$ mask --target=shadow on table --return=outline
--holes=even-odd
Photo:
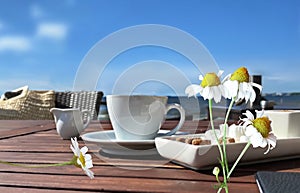
[[[99,152],[99,156],[101,156],[112,159],[126,159],[143,160],[164,160],[166,159],[162,157],[157,153],[158,154],[146,155],[124,155],[110,154],[105,152],[101,150]]]
[[[282,160],[276,161],[272,161],[261,163],[252,164],[242,165],[238,165],[231,175],[231,177],[239,177],[253,175],[258,171],[291,171],[295,169],[295,168],[299,168],[300,170],[300,158],[295,158],[293,159]],[[206,168],[208,169],[200,170],[194,170],[197,171],[197,172],[209,175],[213,175],[212,173],[212,169],[214,168]]]

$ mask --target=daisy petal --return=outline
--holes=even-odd
[[[221,97],[222,97],[220,88],[216,86],[213,86],[212,89],[213,93],[212,91],[214,98],[215,102],[218,103],[221,101]]]
[[[78,141],[77,143],[77,139],[76,136],[73,140],[73,138],[71,138],[71,142],[72,144],[70,146],[71,150],[73,151],[74,155],[78,157],[80,155],[80,151]]]
[[[83,155],[85,155],[88,151],[88,150],[87,146],[85,146],[80,149],[80,150]]]
[[[222,81],[222,83],[224,83],[230,79],[231,75],[232,74],[229,74],[226,76],[225,77]]]
[[[227,89],[223,86],[219,85],[219,89],[221,92],[221,96],[224,96],[226,99],[225,95],[226,97]]]
[[[255,120],[254,119],[254,115],[248,110],[244,113],[242,114],[244,115],[251,121]]]
[[[255,148],[260,147],[264,147],[262,146],[263,142],[263,138],[259,132],[258,132],[254,133],[254,134],[250,136],[250,141],[253,147]]]
[[[212,99],[210,98],[211,94],[210,91],[210,87],[205,87],[200,93],[202,97],[203,95],[204,100],[208,99]]]
[[[92,158],[90,154],[85,154],[84,158],[85,156],[85,160],[91,160]]]
[[[74,154],[77,154],[76,150],[74,149],[72,145],[70,145],[70,148]]]
[[[94,178],[94,173],[90,170],[86,168],[84,169],[83,169],[86,175],[92,179]]]
[[[229,88],[231,92],[231,96],[234,97],[236,96],[238,91],[239,85],[238,81],[231,81],[231,83],[230,88]]]
[[[262,143],[261,141],[260,147],[265,148],[268,144],[267,140],[264,138],[263,137]],[[268,149],[269,149],[269,148],[268,147]]]
[[[251,85],[259,89],[261,93],[262,89],[262,86],[256,83],[252,82]]]
[[[87,167],[88,169],[93,167],[93,165],[92,161],[87,161],[85,165],[86,165],[86,169]]]
[[[251,92],[252,93],[248,95],[250,95],[250,98],[249,98],[251,102],[254,102],[256,98],[256,94],[253,88],[251,86],[251,90],[250,88]]]
[[[248,142],[249,140],[249,138],[243,135],[243,136],[240,137],[240,142]]]
[[[267,137],[268,142],[272,147],[272,149],[276,147],[276,142],[277,138],[276,137],[272,132],[270,135],[269,133],[268,139]]]
[[[197,94],[199,94],[202,89],[203,88],[199,85],[191,84],[193,85],[188,86],[185,91],[185,93],[189,96],[187,97],[195,96],[195,98]]]
[[[254,126],[250,125],[246,128],[245,133],[245,135],[249,137],[259,132],[257,130]]]
[[[224,72],[223,70],[219,70],[218,74],[216,75],[219,77],[221,77]]]

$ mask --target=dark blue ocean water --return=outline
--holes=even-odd
[[[267,100],[276,102],[275,103],[275,108],[281,108],[296,109],[300,109],[300,95],[285,95],[281,96],[275,95],[276,96],[268,95],[266,96],[264,96]]]
[[[169,96],[168,98],[168,102],[169,104],[173,103],[177,103],[181,105],[185,110],[187,119],[203,119],[207,118],[208,101],[203,100],[203,98],[199,96],[198,98],[192,97],[181,96],[179,97]],[[267,95],[263,97],[268,100],[267,101],[271,102],[275,104],[274,109],[300,109],[300,95],[283,95],[279,96],[275,95]],[[102,105],[100,108],[100,119],[106,119],[107,117],[107,110],[106,106]],[[176,110],[171,110],[168,114],[167,118],[178,118],[179,114]],[[222,102],[215,104],[214,102],[213,105],[216,106],[221,106],[225,107],[228,105],[228,101],[224,100],[220,101]]]
[[[168,104],[172,104],[175,103],[179,104],[185,109],[186,115],[187,118],[191,118],[198,119],[204,117],[204,119],[207,115],[206,110],[208,105],[208,101],[204,101],[202,97],[196,97],[198,98],[192,97],[189,98],[185,96],[183,97],[179,97],[169,96],[168,99]],[[99,119],[107,119],[108,114],[106,105],[101,105],[100,108],[100,112]],[[174,118],[178,118],[179,114],[177,110],[171,109],[168,113],[167,118],[171,119]],[[105,103],[106,99],[104,96],[103,100]]]

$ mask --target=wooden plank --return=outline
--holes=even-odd
[[[201,171],[195,171],[187,169],[169,168],[155,168],[147,169],[139,167],[131,167],[130,169],[126,169],[122,167],[118,167],[106,165],[92,167],[92,170],[96,176],[109,177],[139,178],[152,179],[157,179],[180,180],[193,180],[197,179],[203,181],[214,183],[216,182],[215,176],[212,174],[211,170]],[[84,176],[83,171],[79,168],[72,166],[55,167],[41,168],[26,168],[10,166],[0,166],[0,173],[5,172],[40,174],[46,174],[75,175],[79,175]],[[249,183],[255,183],[254,173],[250,174],[249,173],[245,174],[239,173],[240,177],[232,177],[230,182]]]
[[[33,126],[18,128],[11,129],[7,130],[8,129],[0,130],[0,140],[3,139],[19,136],[26,135],[37,132],[50,130],[55,129],[55,125],[53,123],[49,123],[49,124],[42,125],[36,124],[38,125]]]
[[[166,177],[168,175],[173,176],[169,178],[176,178],[182,174],[182,176],[187,175],[187,179],[192,176],[192,179],[196,178],[199,179],[208,179],[214,182],[214,178],[210,170],[194,171],[193,170],[185,169],[181,166],[175,165],[171,163],[162,164],[158,161],[154,160],[135,160],[121,159],[111,160],[113,159],[106,160],[102,160],[97,158],[93,155],[94,168],[93,170],[97,171],[101,174],[107,174],[114,173],[114,170],[121,170],[126,169],[126,174],[127,176],[134,175],[143,175],[139,177],[146,177],[158,175]],[[232,182],[254,182],[254,174],[258,171],[262,170],[275,171],[287,171],[300,172],[300,166],[299,168],[300,159],[296,160],[290,160],[274,162],[270,162],[268,167],[264,164],[258,164],[247,166],[239,166],[234,172],[231,179]],[[64,161],[68,161],[72,157],[71,154],[47,154],[49,153],[39,154],[19,153],[12,156],[6,152],[0,153],[2,161],[5,157],[9,161],[14,161],[20,163],[45,163],[59,163]],[[135,170],[148,171],[144,173],[134,172]],[[10,168],[14,171],[20,171],[19,168]],[[119,172],[115,172],[117,176],[122,176]],[[131,174],[127,173],[129,170]],[[297,163],[299,165],[294,165]]]
[[[93,154],[93,161],[95,166],[103,167],[108,166],[118,169],[122,169],[126,168],[128,171],[133,170],[145,170],[149,171],[153,169],[168,169],[164,172],[169,172],[173,169],[179,172],[184,172],[181,170],[185,170],[183,166],[176,165],[163,160],[150,160],[116,159],[100,159]],[[258,171],[264,170],[271,171],[287,171],[300,172],[300,159],[293,159],[291,160],[280,161],[274,162],[268,162],[268,164],[259,164],[239,166],[237,167],[232,176],[231,181],[240,182],[253,182],[254,178],[253,179],[254,174]],[[20,153],[16,154],[12,152],[10,153],[6,152],[2,152],[0,159],[10,161],[21,163],[59,163],[64,161],[68,161],[72,157],[72,153],[67,154],[43,153]],[[191,173],[195,173],[212,176],[211,169],[206,170],[194,171],[189,169],[185,169]],[[163,174],[163,170],[159,171]],[[175,176],[175,174],[171,174]]]
[[[14,129],[28,127],[39,125],[43,125],[54,122],[52,121],[54,120],[0,120],[0,132],[3,129]]]
[[[18,187],[0,186],[0,192],[9,193],[57,193],[62,191],[63,190],[54,189],[56,188],[52,189],[39,188],[23,187],[24,188]],[[69,190],[65,190],[62,192],[67,193],[79,193],[83,191]],[[85,191],[85,193],[89,193],[96,192],[98,191]]]
[[[73,154],[70,149],[69,153],[51,153],[19,152],[0,152],[0,160],[4,160],[10,162],[20,163],[37,164],[59,163],[69,161],[73,158]],[[182,166],[178,166],[170,163],[166,160],[154,160],[122,159],[121,158],[117,159],[113,159],[102,157],[91,154],[93,157],[93,161],[94,165],[100,165],[98,166],[108,165],[127,168],[139,167],[146,168],[160,167],[169,168],[183,168]]]
[[[81,169],[73,166],[56,167],[46,168],[24,168],[2,165],[0,165],[0,191],[7,188],[8,191],[14,192],[26,192],[26,190],[33,190],[29,192],[49,191],[52,192],[56,190],[73,192],[80,191],[95,192],[93,191],[143,192],[217,192],[212,187],[216,180],[210,170],[196,171],[185,168],[182,166],[171,163],[164,159],[154,159],[151,157],[144,157],[144,159],[124,159],[121,157],[99,155],[97,146],[88,144],[93,158],[94,167],[92,169],[95,173],[96,178],[91,180],[85,175]],[[5,133],[22,128],[26,131],[24,134],[15,133],[12,137],[0,139],[0,159],[18,163],[31,163],[36,164],[57,163],[68,161],[72,158],[73,154],[70,149],[70,140],[62,140],[56,132],[54,123],[43,123],[39,121],[28,122],[25,124],[35,124],[32,126],[22,127],[21,122],[6,122],[8,127],[0,127],[0,131]],[[232,176],[230,186],[230,192],[258,192],[254,177],[255,172],[260,170],[281,171],[292,171],[300,172],[300,159],[289,160],[276,162],[270,162],[266,164],[255,164],[247,166],[238,166]],[[198,131],[206,129],[209,124],[208,121],[189,121],[185,123],[185,130],[192,131],[195,127]],[[110,123],[101,123],[93,120],[86,132],[96,131],[108,129],[112,129]],[[178,123],[175,121],[168,121],[163,125],[167,129],[171,128]],[[48,130],[39,130],[37,124],[45,124],[44,128],[49,126]],[[82,141],[79,141],[81,147],[86,144]]]
[[[130,177],[132,178],[163,179],[186,180],[205,179],[204,181],[209,181],[214,182],[215,178],[212,174],[208,173],[207,174],[183,169],[181,170],[169,168],[156,168],[148,169],[136,167],[131,167],[131,170],[120,167],[111,166],[107,165],[108,166],[96,166],[92,168],[92,170],[96,176],[109,177],[125,177],[123,178]],[[6,166],[0,165],[0,175],[4,172],[22,173],[41,174],[51,174],[70,175],[70,174],[79,176],[83,176],[85,175],[81,169],[74,166],[46,167],[48,168],[27,168],[12,166]],[[252,180],[247,182],[253,182]]]
[[[204,181],[199,181],[199,179],[191,180],[176,180],[152,179],[121,177],[108,177],[96,176],[95,179],[91,180],[86,177],[82,176],[66,175],[48,175],[34,174],[12,173],[1,173],[0,178],[0,185],[23,187],[46,187],[50,189],[56,189],[54,188],[69,190],[106,191],[136,192],[183,192],[216,192],[212,187],[212,183]],[[256,184],[251,184],[232,183],[230,186],[231,192],[239,192],[247,190],[249,192],[258,192]]]

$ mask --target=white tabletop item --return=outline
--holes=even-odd
[[[182,126],[185,120],[185,111],[180,105],[176,104],[167,104],[168,97],[164,96],[133,95],[107,95],[107,104],[109,116],[115,133],[116,139],[121,140],[153,140],[157,135],[165,119],[167,112],[171,109],[177,109],[180,114],[180,120],[177,126],[172,130],[165,135],[172,135],[176,133]]]
[[[53,113],[56,126],[57,132],[63,139],[69,139],[73,137],[77,137],[79,136],[81,132],[83,132],[90,122],[91,118],[91,113],[87,110],[80,111],[79,109],[75,108],[62,109],[60,108],[54,108],[50,109],[50,112]],[[83,121],[83,117],[86,113],[87,117],[86,121]]]

